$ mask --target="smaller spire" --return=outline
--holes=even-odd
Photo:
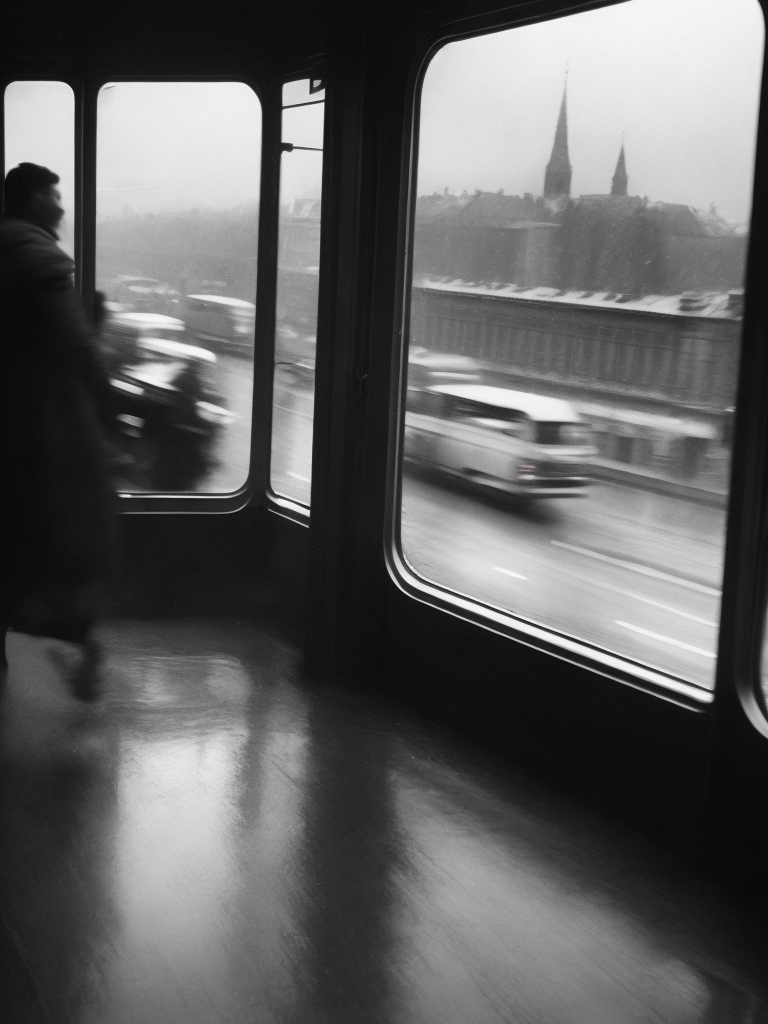
[[[622,136],[622,144],[615,171],[612,180],[611,195],[626,196],[628,187],[628,176],[626,170],[624,142]]]

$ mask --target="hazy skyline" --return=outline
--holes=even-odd
[[[734,223],[748,219],[764,32],[762,13],[756,0],[632,0],[623,4],[451,43],[438,52],[427,69],[422,93],[418,193],[504,190],[508,194],[541,194],[545,167],[550,155],[567,69],[569,148],[573,170],[571,195],[608,192],[624,137],[630,195],[648,195],[651,200],[683,203],[706,209],[714,202],[721,215]]]
[[[120,215],[126,206],[138,213],[185,210],[194,207],[224,209],[258,202],[261,140],[261,107],[257,95],[243,83],[149,83],[109,83],[100,91],[98,113],[97,192],[99,218]],[[74,199],[74,96],[69,86],[60,82],[19,82],[10,83],[5,94],[6,170],[25,160],[47,165],[61,174],[64,206],[70,212]],[[322,153],[298,150],[284,155],[282,162],[281,199],[286,204],[310,191],[319,196]],[[285,110],[283,138],[297,145],[323,148],[323,104]],[[285,103],[324,99],[324,91],[310,96],[303,81],[285,85]]]
[[[447,44],[433,59],[425,76],[420,121],[419,194],[481,190],[541,194],[568,65],[568,122],[573,195],[608,192],[623,136],[631,194],[708,209],[714,201],[720,214],[735,224],[748,219],[764,28],[757,0],[631,0],[618,5]],[[105,87],[99,97],[98,146],[98,217],[119,215],[126,206],[140,213],[202,208],[231,208],[258,200],[261,141],[261,106],[250,87],[236,83],[120,83]],[[74,103],[70,87],[58,82],[14,82],[6,90],[6,168],[26,159],[47,164],[61,175],[65,205],[69,211],[73,203]],[[296,151],[282,157],[282,203],[308,192],[319,193],[321,153]],[[322,105],[285,111],[284,140],[303,145],[322,146]],[[286,85],[286,103],[303,99],[302,85]]]

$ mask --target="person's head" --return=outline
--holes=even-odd
[[[59,176],[47,168],[25,161],[9,171],[5,178],[4,197],[4,211],[6,216],[23,218],[54,232],[64,215],[58,188]]]

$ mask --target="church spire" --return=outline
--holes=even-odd
[[[627,196],[628,178],[626,170],[624,144],[622,139],[622,144],[615,171],[612,180],[611,195]]]
[[[569,159],[568,146],[567,111],[567,81],[566,81],[559,113],[551,156],[546,168],[543,195],[546,200],[555,200],[570,196],[572,168]]]

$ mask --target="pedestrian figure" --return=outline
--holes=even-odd
[[[109,385],[100,363],[93,325],[89,322],[73,289],[73,261],[57,246],[57,228],[63,216],[56,173],[32,163],[22,163],[5,176],[4,216],[0,221],[0,466],[3,493],[0,505],[0,626],[4,645],[6,625],[29,634],[58,638],[82,646],[81,666],[70,681],[77,696],[86,700],[98,697],[98,649],[92,637],[92,625],[103,612],[115,561],[115,496],[110,481],[103,432],[109,413]]]

